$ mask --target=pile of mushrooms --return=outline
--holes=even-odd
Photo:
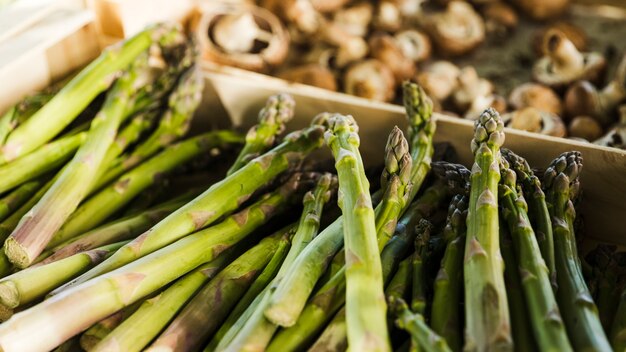
[[[486,108],[493,107],[504,115],[508,127],[559,137],[569,137],[607,145],[606,131],[623,128],[618,122],[618,106],[626,101],[626,58],[612,78],[606,83],[607,62],[602,54],[589,50],[588,39],[583,29],[557,19],[567,11],[569,0],[369,0],[218,0],[207,5],[198,29],[204,57],[219,63],[272,74],[286,80],[350,94],[377,101],[399,103],[399,86],[403,80],[417,81],[433,99],[435,110],[468,119],[474,119]],[[530,69],[533,81],[522,84],[508,92],[498,91],[495,85],[470,66],[457,66],[458,59],[477,50],[486,41],[505,41],[516,29],[521,15],[536,21],[557,20],[546,24],[529,45],[538,56]]]

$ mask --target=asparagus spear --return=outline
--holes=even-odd
[[[72,256],[56,262],[41,266],[22,270],[0,280],[0,303],[10,308],[14,308],[33,301],[42,297],[49,292],[104,259],[122,246],[126,242],[119,242],[114,244],[102,247],[92,250],[78,253]]]
[[[425,351],[430,352],[445,352],[452,351],[449,347],[444,339],[431,330],[429,326],[425,323],[423,315],[419,313],[414,313],[410,311],[407,305],[403,300],[392,296],[389,299],[390,310],[397,316],[396,325],[400,328],[407,331],[411,336],[412,341]]]
[[[142,300],[140,300],[127,307],[126,307],[94,324],[81,335],[79,340],[80,346],[84,351],[93,351],[94,347],[107,336],[126,319],[132,315],[138,309],[142,302]]]
[[[555,293],[556,291],[556,274],[554,252],[554,243],[549,211],[539,178],[535,175],[525,159],[517,155],[508,149],[502,148],[502,155],[508,162],[511,168],[516,173],[518,182],[522,188],[524,198],[528,200],[528,204],[530,219],[534,229],[537,240],[542,256],[548,267],[550,275],[550,279]]]
[[[218,326],[245,291],[268,263],[274,252],[284,253],[288,250],[293,232],[289,231],[283,232],[262,240],[259,244],[245,253],[222,271],[190,301],[163,333],[155,341],[147,351],[160,351],[164,350],[175,351],[197,350],[215,331]],[[203,329],[196,329],[201,325]],[[201,311],[205,314],[197,314]]]
[[[165,147],[173,143],[182,137],[187,133],[190,121],[201,100],[204,86],[204,80],[198,68],[191,68],[182,76],[175,89],[168,99],[168,109],[159,120],[159,124],[154,132],[134,150],[128,155],[119,157],[112,161],[107,170],[101,174],[93,187],[94,191],[99,189],[145,160],[149,158]]]
[[[611,343],[614,351],[622,351],[626,350],[626,287],[622,292],[620,297],[620,301],[616,311],[615,318],[612,324],[610,333]]]
[[[514,244],[514,250],[518,265],[511,270],[518,269],[523,280],[521,281],[529,317],[539,350],[572,351],[567,335],[551,285],[548,268],[543,259],[534,232],[527,214],[527,205],[522,195],[517,191],[516,180],[516,173],[510,169],[506,159],[502,159],[500,164],[501,180],[499,192],[503,218],[505,219]]]
[[[329,174],[324,174],[320,179],[315,189],[304,196],[304,208],[293,240],[294,244],[290,250],[284,263],[269,287],[257,299],[258,304],[251,308],[252,312],[247,312],[241,317],[248,317],[245,323],[237,321],[235,329],[240,330],[217,349],[238,350],[251,350],[264,349],[272,338],[278,326],[265,318],[264,313],[273,289],[279,284],[297,257],[308,244],[314,239],[318,232],[323,209],[325,204],[329,201],[331,194],[336,186],[336,179]]]
[[[52,245],[57,244],[94,228],[131,201],[134,197],[151,185],[158,181],[161,176],[169,172],[178,166],[216,147],[222,148],[228,145],[240,142],[242,138],[231,131],[210,132],[186,140],[171,146],[165,150],[129,172],[123,175],[115,182],[91,197],[78,208],[55,235]]]
[[[43,180],[39,179],[25,183],[20,186],[8,194],[4,197],[0,199],[0,221],[4,220],[8,217],[16,210],[29,200],[37,191],[43,184]]]
[[[435,175],[441,180],[445,181],[450,190],[454,194],[465,195],[469,196],[470,190],[470,181],[471,173],[464,165],[451,163],[443,161],[436,161],[432,163],[432,168]]]
[[[415,240],[415,251],[412,257],[412,299],[411,304],[413,312],[423,315],[426,309],[426,270],[424,262],[428,250],[431,233],[433,229],[433,225],[426,219],[421,219],[417,227],[417,236]]]
[[[177,209],[186,204],[190,197],[184,196],[179,198],[155,207],[137,215],[120,219],[104,225],[93,230],[85,233],[60,244],[50,249],[50,254],[43,260],[33,265],[41,265],[49,263],[65,258],[81,251],[92,249],[104,245],[120,241],[130,240],[136,237]]]
[[[264,197],[248,208],[227,218],[219,224],[195,233],[116,270],[93,279],[86,283],[74,286],[15,316],[0,326],[0,347],[4,350],[29,351],[34,350],[49,350],[103,318],[129,305],[164,286],[200,265],[210,261],[246,237],[270,218],[286,207],[287,199],[299,185],[298,178],[292,178],[289,182],[276,191]],[[37,341],[32,340],[33,333],[38,335]],[[63,314],[54,314],[62,310]]]
[[[344,270],[339,271],[314,294],[303,309],[295,325],[279,331],[268,347],[268,351],[287,351],[300,350],[305,346],[325,327],[327,323],[334,315],[335,317],[315,344],[319,350],[335,350],[331,346],[347,344],[345,325],[345,312],[342,308],[346,300]],[[447,190],[444,184],[437,183],[427,188],[424,192],[407,210],[404,215],[399,221],[393,237],[387,244],[381,254],[381,261],[383,277],[385,284],[389,281],[401,258],[406,255],[416,236],[415,226],[421,219],[428,218],[443,203],[447,196]],[[288,296],[293,300],[294,296]]]
[[[610,331],[616,309],[619,303],[619,299],[621,291],[618,287],[619,275],[619,270],[618,259],[616,254],[617,246],[605,244],[600,244],[586,256],[586,261],[593,266],[593,277],[597,283],[597,292],[595,301],[598,309],[600,320],[606,333]]]
[[[285,128],[285,124],[293,118],[294,112],[295,102],[291,96],[286,94],[278,94],[268,98],[265,107],[259,112],[258,123],[249,130],[246,136],[246,142],[243,148],[233,164],[226,174],[229,175],[238,170],[251,160],[264,152],[274,144],[277,135],[281,134]]]
[[[575,237],[572,230],[575,211],[571,199],[572,195],[578,192],[578,177],[582,167],[582,155],[578,152],[566,152],[557,157],[546,170],[543,180],[544,191],[546,192],[553,230],[558,289],[557,294],[557,300],[572,346],[576,350],[587,350],[610,351],[611,347],[605,334],[598,316],[598,312],[583,278],[575,243]]]
[[[438,272],[434,282],[434,290],[431,314],[431,327],[438,334],[442,336],[453,351],[460,351],[462,346],[462,333],[460,307],[463,279],[463,248],[465,240],[468,197],[458,193],[452,200],[448,209],[448,215],[442,238],[446,241],[446,249]]]
[[[100,93],[108,88],[117,72],[124,69],[142,53],[146,51],[151,44],[175,33],[180,33],[181,29],[177,26],[162,24],[150,27],[118,45],[107,48],[102,55],[91,63],[65,86],[53,98],[31,117],[15,129],[7,138],[0,152],[0,163],[10,161],[28,153],[47,142],[60,132]]]
[[[113,140],[118,128],[128,110],[127,104],[133,104],[133,97],[137,96],[139,85],[146,83],[146,77],[155,77],[159,72],[149,66],[148,56],[142,55],[139,60],[134,63],[130,70],[117,81],[109,93],[102,109],[96,116],[93,121],[85,143],[79,149],[73,159],[64,169],[56,182],[32,210],[20,222],[18,226],[6,241],[4,247],[6,255],[12,263],[21,268],[29,266],[46,246],[54,234],[77,207],[87,194],[95,177],[106,153]]]
[[[190,233],[206,227],[226,213],[235,209],[252,195],[254,191],[284,171],[297,164],[313,150],[320,146],[323,129],[317,125],[288,135],[282,143],[265,154],[253,160],[237,172],[212,186],[206,191],[189,203],[167,217],[98,266],[80,277],[71,284],[81,283],[87,280],[117,268],[163,247],[181,238]]]
[[[45,173],[57,168],[67,161],[86,140],[87,136],[86,132],[82,132],[77,134],[59,139],[41,147],[33,152],[6,165],[0,166],[0,178],[2,181],[0,184],[0,193],[3,193],[16,187]]]
[[[202,265],[178,280],[169,287],[157,295],[144,301],[136,311],[93,347],[92,352],[105,351],[141,351],[155,338],[195,292],[207,282],[213,278],[232,260],[233,248],[210,262]]]
[[[404,299],[408,294],[410,290],[412,273],[412,256],[409,256],[400,262],[397,270],[391,279],[388,285],[385,290],[385,294],[387,298],[392,297],[399,299]]]
[[[56,92],[54,89],[50,90],[47,89],[43,91],[24,98],[23,100],[16,104],[0,117],[0,147],[4,144],[7,137],[12,131],[29,118],[39,109],[52,99]]]

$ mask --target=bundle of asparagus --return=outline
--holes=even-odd
[[[282,136],[295,111],[295,101],[285,93],[270,97],[246,137],[225,129],[187,137],[189,121],[199,103],[204,82],[193,64],[195,49],[176,25],[156,25],[111,49],[56,91],[52,90],[27,98],[0,118],[0,235],[5,244],[0,254],[0,345],[2,351],[198,351],[371,351],[412,350],[441,351],[626,350],[626,253],[604,244],[583,257],[579,251],[576,209],[580,196],[581,155],[574,151],[558,156],[538,178],[524,158],[502,147],[505,141],[502,121],[496,110],[488,109],[477,119],[470,149],[476,161],[471,168],[432,158],[434,154],[432,103],[418,85],[406,82],[403,91],[408,125],[407,138],[398,126],[391,131],[385,147],[380,189],[373,189],[359,149],[359,127],[354,117],[328,112],[314,117],[310,126]],[[307,157],[325,144],[336,164],[327,168]]]

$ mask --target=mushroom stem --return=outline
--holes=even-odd
[[[544,44],[544,50],[546,54],[553,61],[556,70],[561,70],[565,69],[570,70],[582,70],[584,66],[584,57],[575,46],[564,34],[556,30],[552,30],[546,37]]]

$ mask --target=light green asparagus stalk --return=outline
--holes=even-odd
[[[130,70],[118,80],[108,94],[103,107],[93,120],[85,142],[79,149],[73,159],[63,170],[58,179],[44,196],[20,222],[18,226],[6,241],[4,247],[6,255],[13,264],[21,268],[29,266],[47,245],[54,234],[63,224],[86,196],[109,147],[113,142],[119,126],[127,114],[128,106],[142,89],[150,89],[142,86],[149,82],[161,72],[149,66],[149,59],[148,55],[143,55],[133,65]]]
[[[421,219],[416,229],[417,235],[415,242],[415,251],[412,256],[412,288],[411,301],[412,311],[419,314],[423,315],[426,309],[426,268],[424,262],[428,251],[430,238],[433,226],[427,219]]]
[[[406,303],[401,299],[391,296],[389,300],[390,309],[397,318],[396,325],[409,333],[414,344],[418,345],[420,349],[429,352],[451,352],[451,350],[444,339],[431,330],[429,326],[425,323],[423,315],[419,313],[414,313],[410,311]]]
[[[3,146],[9,134],[17,128],[21,124],[29,118],[43,106],[53,98],[57,91],[55,90],[49,90],[45,90],[26,97],[23,100],[16,104],[0,117],[0,146]]]
[[[518,269],[523,279],[521,283],[523,288],[526,305],[536,341],[540,351],[572,351],[551,284],[549,276],[549,271],[542,257],[536,237],[527,214],[527,205],[521,193],[517,193],[516,174],[510,167],[506,159],[502,159],[500,166],[501,178],[501,183],[499,191],[499,199],[501,203],[503,217],[506,221],[510,233],[513,240],[515,256],[518,264],[518,268],[508,268],[513,270]]]
[[[79,340],[80,346],[84,351],[93,351],[94,347],[107,336],[126,319],[132,315],[139,308],[143,301],[142,299],[130,305],[94,324],[81,335]]]
[[[344,305],[346,297],[345,290],[345,267],[340,270],[314,294],[298,316],[296,324],[278,332],[269,345],[268,351],[296,351],[305,348],[318,334],[335,315],[334,318],[315,345],[321,350],[336,350],[332,346],[348,344],[345,327],[345,310],[341,309]],[[405,214],[399,221],[394,234],[381,253],[381,262],[384,282],[387,284],[401,259],[407,254],[413,243],[416,236],[415,227],[420,220],[431,216],[447,198],[447,188],[442,183],[437,183],[428,188],[424,192],[414,203],[410,205]]]
[[[546,192],[553,230],[558,289],[557,294],[557,301],[573,348],[578,351],[610,351],[611,347],[600,322],[598,312],[584,280],[575,243],[576,239],[573,230],[573,221],[575,217],[575,211],[571,198],[574,193],[578,192],[578,177],[582,167],[582,155],[578,152],[566,152],[557,157],[546,170],[543,180],[544,191]]]
[[[109,273],[97,277],[86,283],[74,286],[15,316],[0,326],[0,348],[5,351],[13,351],[50,350],[64,341],[100,320],[152,293],[202,264],[211,261],[221,253],[235,245],[287,206],[287,200],[300,184],[299,179],[294,177],[277,191],[267,195],[248,208],[228,217],[219,224],[195,233]],[[35,342],[32,338],[35,333],[39,337]]]
[[[243,139],[238,135],[230,131],[209,132],[186,140],[171,146],[122,176],[115,182],[100,191],[81,204],[54,236],[51,245],[55,245],[92,229],[121,209],[139,194],[177,167],[202,154],[207,153],[214,148],[223,148],[232,144],[240,143]]]
[[[440,268],[434,282],[434,290],[431,314],[431,326],[434,331],[445,339],[447,343],[453,351],[460,351],[462,347],[462,320],[460,312],[460,303],[462,299],[463,283],[463,263],[468,197],[464,195],[457,194],[450,203],[445,227],[443,233],[443,237],[446,242],[446,247]]]
[[[8,217],[15,211],[25,203],[42,187],[44,183],[43,179],[39,179],[25,183],[6,195],[6,196],[0,199],[0,221],[4,221]]]
[[[136,237],[154,225],[179,208],[185,205],[192,198],[187,196],[183,196],[155,207],[137,215],[120,219],[104,225],[93,230],[85,233],[60,244],[50,249],[49,254],[45,259],[33,265],[41,265],[49,263],[65,258],[81,251],[87,250],[116,242],[130,240]]]
[[[621,294],[619,304],[617,308],[614,321],[613,321],[610,333],[611,343],[614,351],[622,351],[626,350],[626,289],[624,289]]]
[[[52,142],[41,147],[31,153],[8,164],[0,166],[0,178],[2,181],[0,184],[0,193],[3,193],[16,187],[45,173],[57,168],[67,161],[86,140],[88,133],[82,132]]]
[[[249,130],[246,136],[246,143],[233,164],[226,174],[229,175],[235,172],[248,162],[273,146],[277,136],[283,132],[286,124],[293,118],[294,114],[295,102],[291,96],[287,94],[278,94],[269,97],[263,109],[259,112],[258,123]]]
[[[501,252],[505,265],[505,270],[504,274],[507,293],[507,299],[511,317],[511,324],[513,340],[516,351],[529,352],[538,350],[530,320],[522,286],[522,280],[515,255],[512,240],[505,222],[501,218],[500,234],[501,248]]]
[[[253,160],[237,172],[212,186],[206,191],[189,203],[167,217],[100,265],[77,279],[73,284],[85,282],[89,279],[115,269],[165,246],[183,237],[188,234],[203,228],[217,220],[223,215],[237,208],[253,194],[255,190],[272,180],[284,171],[297,164],[302,160],[312,151],[321,145],[323,129],[318,125],[287,135],[283,142],[265,154]]]
[[[103,260],[108,256],[121,247],[125,242],[119,242],[114,244],[83,252],[78,253],[62,260],[49,264],[23,270],[4,278],[0,282],[0,303],[10,308],[14,308],[31,302],[42,297],[49,292]]]
[[[507,160],[512,170],[514,170],[517,176],[517,182],[521,185],[524,197],[528,202],[529,213],[531,222],[533,226],[537,240],[542,256],[548,267],[554,292],[557,292],[556,283],[556,274],[554,252],[554,242],[551,222],[545,195],[542,189],[540,180],[533,172],[526,160],[512,152],[510,149],[502,148],[502,157]]]
[[[92,348],[91,352],[106,351],[123,351],[127,352],[143,350],[167,325],[178,312],[195,293],[201,287],[218,274],[232,259],[233,249],[220,255],[215,260],[202,265],[178,280],[164,291],[153,297],[144,301],[138,309]]]
[[[150,27],[118,45],[107,48],[100,57],[93,61],[66,85],[46,104],[31,117],[20,125],[9,135],[0,151],[0,164],[13,160],[34,150],[49,141],[71,123],[78,114],[99,94],[108,88],[118,72],[129,66],[141,53],[146,52],[150,45],[173,33],[180,33],[180,27],[167,24],[161,24]]]
[[[198,68],[195,67],[190,69],[182,76],[175,89],[168,99],[168,108],[160,119],[159,124],[154,132],[143,142],[134,149],[130,155],[121,156],[112,161],[106,171],[102,173],[94,185],[92,189],[97,190],[155,154],[167,146],[175,142],[187,133],[189,127],[189,123],[202,98],[202,93],[204,86],[204,78]]]
[[[359,145],[358,128],[352,116],[337,115],[328,116],[326,123],[328,128],[325,134],[325,139],[335,158],[339,182],[339,204],[342,209],[345,225],[343,229],[346,260],[346,319],[348,327],[348,339],[350,347],[356,351],[389,351],[390,347],[386,321],[387,306],[384,299],[382,271],[376,235],[375,217],[369,192],[369,183],[365,175],[363,164],[358,149]]]
[[[156,340],[147,351],[171,351],[198,350],[214,332],[233,306],[249,287],[257,276],[269,262],[275,252],[287,253],[293,232],[289,231],[284,231],[262,240],[259,244],[245,253],[222,271],[202,289],[194,297],[183,309],[168,327]],[[203,329],[197,329],[200,325]]]
[[[503,124],[499,114],[491,108],[484,111],[475,123],[474,132],[471,149],[475,156],[475,162],[472,168],[470,200],[468,209],[464,273],[465,291],[466,333],[465,350],[470,351],[512,351],[512,344],[507,300],[503,274],[504,268],[500,254],[498,214],[498,184],[500,180],[499,164],[501,160],[499,148],[504,142]]]

